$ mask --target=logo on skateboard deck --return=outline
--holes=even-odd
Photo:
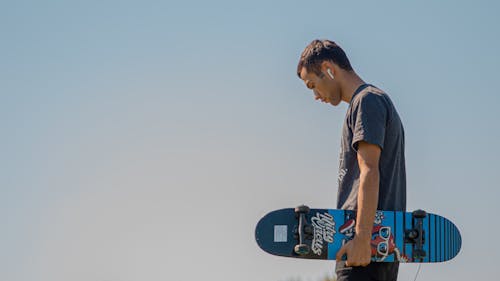
[[[328,213],[316,213],[316,216],[312,217],[311,220],[314,230],[314,234],[312,244],[312,250],[316,255],[321,255],[323,247],[324,242],[330,243],[334,243],[334,236],[336,232],[335,227],[335,222],[333,217]]]

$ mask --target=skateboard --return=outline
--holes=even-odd
[[[296,258],[335,260],[337,251],[355,235],[356,211],[329,209],[311,209],[306,206],[302,205],[295,208],[280,209],[269,213],[260,219],[255,230],[255,238],[260,248],[273,255]],[[441,216],[429,213],[422,210],[417,210],[413,212],[387,211],[376,211],[372,232],[371,245],[372,262],[431,263],[449,261],[459,253],[461,246],[461,236],[457,227],[449,220]]]

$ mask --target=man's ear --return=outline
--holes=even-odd
[[[337,74],[336,73],[336,69],[335,71],[334,66],[332,62],[328,61],[323,61],[321,64],[321,71],[326,74],[327,74],[327,69],[330,69],[333,75]]]
[[[332,63],[328,61],[323,61],[321,65],[321,72],[332,79],[334,79],[335,73],[336,75],[336,69],[335,71],[334,67],[333,63]]]

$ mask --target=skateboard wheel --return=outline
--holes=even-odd
[[[295,208],[295,213],[301,213],[308,214],[310,210],[309,206],[301,205]]]
[[[424,218],[428,215],[427,214],[424,210],[419,210],[421,209],[417,210],[416,210],[412,213],[414,218]]]
[[[426,252],[424,250],[418,249],[414,249],[413,251],[413,255],[414,259],[418,259],[423,258],[426,256]]]
[[[310,250],[310,247],[306,244],[299,244],[294,247],[294,252],[299,255],[305,255],[309,254]]]
[[[304,226],[304,233],[307,234],[314,234],[314,231],[313,226],[309,225],[305,225],[307,226]]]
[[[415,239],[419,236],[418,231],[414,230],[411,230],[407,232],[407,238],[414,240]]]

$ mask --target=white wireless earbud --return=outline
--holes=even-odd
[[[334,77],[331,71],[331,69],[327,69],[327,72],[331,79],[334,79]]]

